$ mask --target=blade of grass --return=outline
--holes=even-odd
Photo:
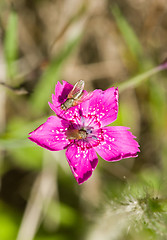
[[[18,30],[17,32],[18,26],[18,18],[17,14],[13,11],[12,11],[9,16],[8,21],[5,37],[4,46],[4,52],[7,64],[7,73],[9,77],[10,78],[14,78],[15,75],[17,70],[16,69],[16,65],[15,67],[14,61],[15,61],[17,57],[18,47],[18,41],[17,37]]]
[[[14,118],[10,121],[9,122],[6,131],[4,134],[1,134],[0,139],[0,145],[2,149],[14,149],[26,147],[30,147],[34,144],[27,139],[28,135],[28,133],[32,131],[32,129],[34,129],[36,128],[46,120],[45,118],[40,118],[39,120],[31,121],[27,121],[20,118],[16,118],[15,120]]]
[[[137,76],[132,78],[117,85],[119,89],[120,92],[126,89],[131,87],[135,87],[140,84],[144,81],[145,81],[155,74],[163,70],[167,69],[167,63],[165,63],[163,64],[158,66],[148,71]]]
[[[66,46],[58,56],[52,61],[50,65],[46,71],[43,75],[36,87],[32,96],[30,99],[31,109],[35,111],[35,113],[41,113],[48,105],[48,101],[54,89],[54,87],[57,82],[60,78],[61,72],[65,62],[72,53],[77,45],[80,39],[80,36],[79,36],[67,44]]]
[[[17,148],[19,149],[23,147],[30,146],[30,147],[34,145],[27,139],[18,139],[20,140],[16,139],[7,139],[9,140],[0,139],[0,142],[1,148],[6,149],[4,150],[11,149],[17,149]]]
[[[133,57],[137,60],[138,58],[139,57],[143,55],[143,52],[142,47],[134,31],[130,25],[124,17],[121,12],[117,5],[116,4],[111,6],[111,11],[116,21],[118,27],[131,53]]]

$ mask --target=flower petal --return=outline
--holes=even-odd
[[[126,127],[118,127],[114,126],[112,127],[108,127],[102,128],[103,135],[104,139],[98,146],[94,148],[101,157],[108,161],[116,161],[120,160],[124,158],[135,157],[137,157],[137,152],[140,152],[138,143],[134,140],[135,136],[131,135],[133,134],[126,129],[130,129]]]
[[[62,86],[60,82],[57,82],[57,83],[55,87],[55,94],[56,95],[52,94],[52,100],[53,104],[49,102],[49,105],[52,110],[58,115],[61,115],[62,112],[61,105],[66,100],[69,93],[72,89],[73,87],[74,86],[65,81],[63,81],[63,85]]]
[[[68,146],[70,142],[69,141],[66,137],[65,132],[69,126],[69,123],[66,121],[59,118],[55,116],[50,116],[45,123],[40,126],[35,130],[33,132],[29,133],[30,137],[28,137],[30,140],[34,142],[40,146],[52,151],[56,151],[64,149]]]
[[[95,150],[89,145],[88,147],[88,144],[82,140],[80,141],[78,141],[78,143],[70,145],[67,149],[66,154],[67,159],[73,174],[79,184],[83,183],[85,181],[91,176],[93,171],[97,165],[98,161],[98,159]]]
[[[79,100],[77,105],[69,108],[70,109],[64,110],[61,109],[61,104],[65,102],[67,99],[68,95],[73,88],[73,85],[72,85],[65,81],[63,81],[63,85],[60,84],[60,82],[57,82],[55,89],[55,94],[52,94],[52,100],[53,104],[49,102],[50,103],[48,103],[50,107],[57,115],[63,119],[66,119],[73,122],[73,123],[78,124],[80,123],[81,116],[80,115],[80,110],[78,107],[78,106],[81,102]],[[87,91],[83,90],[85,96],[88,96],[87,95]],[[84,101],[86,101],[86,97],[85,97]]]
[[[94,116],[94,122],[92,122],[91,121],[90,126],[97,127],[95,126],[100,127],[105,126],[111,123],[116,120],[118,112],[118,88],[114,89],[116,88],[112,87],[104,91],[100,90],[96,90],[93,92],[93,96],[91,97],[89,101],[83,102],[80,107],[83,114],[89,116],[89,115]]]

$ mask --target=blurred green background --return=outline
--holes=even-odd
[[[167,108],[167,71],[162,71],[159,67],[167,57],[167,9],[165,0],[64,0],[0,0],[0,7],[0,240],[65,240],[69,239],[88,240],[112,240],[167,239]],[[86,90],[91,91],[97,88],[106,89],[112,86],[120,86],[119,115],[113,125],[122,125],[130,127],[141,147],[141,152],[136,159],[126,159],[119,162],[111,163],[105,161],[99,157],[99,163],[91,178],[79,187],[73,176],[66,160],[64,152],[50,152],[35,145],[27,139],[29,133],[45,121],[47,117],[54,114],[50,109],[48,105],[56,83],[63,79],[73,84],[83,78]]]

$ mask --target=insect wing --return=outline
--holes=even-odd
[[[80,98],[84,88],[84,81],[83,80],[79,80],[74,86],[73,88],[68,95],[67,99],[68,98],[71,98],[76,99]]]
[[[90,93],[84,93],[81,97],[80,99],[79,97],[79,99],[75,101],[75,105],[79,104],[85,101],[90,99],[93,95],[93,92],[88,92]]]

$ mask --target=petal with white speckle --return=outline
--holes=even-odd
[[[98,146],[94,148],[101,157],[108,161],[116,161],[120,160],[124,158],[135,157],[137,156],[137,152],[140,152],[138,143],[133,139],[135,138],[130,131],[127,130],[130,128],[124,127],[112,126],[114,127],[106,127],[101,129],[106,133],[104,134],[103,135],[104,139]]]
[[[83,141],[81,144],[73,144],[67,148],[66,155],[67,159],[73,174],[79,184],[83,183],[85,181],[91,176],[93,171],[97,165],[98,161],[98,159],[96,153],[94,149],[87,145],[87,143]]]
[[[40,126],[35,130],[28,135],[30,135],[29,139],[42,147],[52,151],[56,151],[61,150],[65,148],[69,145],[69,141],[66,137],[65,132],[67,127],[69,127],[69,122],[68,122],[65,120],[63,120],[55,116],[50,116],[45,123]]]

